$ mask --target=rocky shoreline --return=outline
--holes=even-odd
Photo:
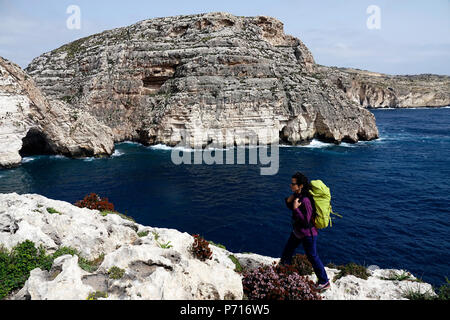
[[[363,107],[376,109],[381,108],[411,108],[444,107],[450,105],[450,76],[429,74],[413,75],[390,75],[363,70],[348,68],[342,68],[321,66],[317,65],[318,74],[332,82],[344,92],[348,98]]]
[[[37,246],[41,245],[48,252],[53,252],[62,247],[69,247],[79,252],[79,255],[65,254],[55,259],[49,271],[38,269],[33,269],[23,288],[12,293],[7,299],[31,300],[56,299],[84,300],[96,293],[108,300],[126,299],[188,299],[208,300],[213,299],[233,299],[240,300],[244,298],[241,274],[235,271],[236,265],[229,256],[234,256],[242,267],[249,269],[278,262],[279,258],[268,257],[250,253],[234,253],[214,245],[210,246],[213,252],[211,260],[201,261],[195,258],[189,249],[193,241],[192,235],[172,229],[144,226],[117,214],[102,214],[97,210],[77,207],[67,202],[50,199],[38,194],[24,194],[10,193],[0,195],[0,246],[9,249],[26,240],[33,241]],[[421,282],[405,270],[383,269],[369,268],[370,277],[366,280],[350,275],[340,278],[332,283],[331,288],[322,294],[322,299],[329,300],[375,299],[390,300],[403,300],[406,292],[415,292],[435,294],[431,285]],[[99,257],[101,262],[95,270],[87,271],[79,267],[79,259],[93,260]],[[326,267],[327,272],[331,280],[340,270]],[[111,269],[122,270],[119,276],[111,276]],[[399,276],[408,274],[408,280],[398,281]],[[315,275],[309,275],[310,280],[316,281]]]

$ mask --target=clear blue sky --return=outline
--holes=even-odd
[[[24,67],[28,65],[34,57],[58,47],[73,40],[109,29],[129,25],[141,20],[158,17],[219,11],[223,11],[242,16],[266,15],[276,17],[284,23],[285,32],[301,39],[311,50],[317,63],[332,66],[351,67],[392,74],[414,74],[423,73],[450,74],[450,0],[444,0],[368,0],[307,0],[237,1],[233,0],[221,1],[174,1],[130,0],[126,1],[82,0],[42,0],[38,1],[20,0],[0,0],[0,55]],[[67,7],[72,4],[78,5],[81,10],[81,30],[71,30],[66,27],[66,21],[69,16],[66,12]],[[366,12],[368,5],[378,5],[381,11],[381,29],[367,29],[366,22],[369,16]]]

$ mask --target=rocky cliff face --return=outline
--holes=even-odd
[[[364,107],[377,108],[436,107],[446,106],[450,105],[450,76],[428,74],[416,75],[400,75],[396,76],[348,68],[342,68],[319,66],[317,64],[316,69],[320,76],[328,79],[344,92],[349,99]]]
[[[145,20],[130,26],[102,32],[73,42],[35,58],[26,70],[47,96],[67,102],[73,110],[85,111],[112,129],[115,141],[132,140],[147,144],[161,143],[173,146],[179,143],[186,132],[189,146],[204,146],[211,142],[220,145],[239,145],[249,142],[249,135],[255,135],[260,143],[282,142],[294,144],[307,142],[314,137],[332,142],[370,140],[379,137],[373,114],[351,101],[332,83],[314,77],[316,67],[311,53],[300,40],[284,33],[282,22],[270,17],[239,17],[221,12]]]
[[[103,125],[88,113],[81,110],[74,110],[61,101],[48,100],[35,85],[33,80],[18,66],[0,57],[0,167],[13,167],[21,163],[21,156],[34,153],[49,154],[61,154],[69,156],[78,156],[110,154],[114,148],[112,132],[109,128]]]
[[[0,246],[10,249],[26,240],[33,241],[37,247],[41,245],[51,254],[60,247],[69,247],[77,250],[84,259],[93,260],[101,256],[100,264],[96,270],[87,271],[80,268],[77,255],[64,255],[56,259],[49,272],[38,268],[31,271],[30,276],[22,289],[11,294],[7,299],[22,299],[43,300],[72,299],[85,300],[91,293],[100,292],[108,296],[104,299],[157,299],[243,299],[242,274],[235,272],[235,263],[228,257],[233,254],[244,268],[249,269],[278,262],[279,258],[268,257],[249,253],[233,253],[225,249],[210,245],[213,254],[211,260],[201,261],[194,257],[189,248],[194,240],[191,235],[172,229],[144,226],[114,214],[103,215],[97,210],[76,207],[67,202],[49,199],[37,194],[24,194],[10,193],[0,195]],[[404,294],[409,291],[434,294],[431,284],[414,281],[415,277],[403,270],[369,268],[370,277],[365,281],[350,274],[332,282],[331,288],[322,294],[323,299],[405,299]],[[109,271],[114,267],[122,269],[124,274],[119,277],[111,277]],[[325,268],[329,277],[332,280],[339,270],[332,268]],[[407,274],[411,279],[402,281],[385,279]],[[316,275],[309,275],[312,282],[317,280]],[[161,244],[170,243],[171,248],[164,248]]]

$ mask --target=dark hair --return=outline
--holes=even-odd
[[[297,179],[296,180],[297,185],[302,185],[303,183],[303,189],[302,187],[301,194],[304,196],[308,196],[306,197],[311,198],[311,196],[309,192],[310,188],[310,184],[308,178],[303,174],[299,172],[297,172],[291,177],[293,178]]]

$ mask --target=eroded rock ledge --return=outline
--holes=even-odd
[[[94,259],[104,253],[103,261],[96,271],[88,272],[78,266],[78,256],[64,255],[54,260],[50,273],[37,268],[31,271],[29,279],[21,290],[12,294],[8,299],[67,299],[84,300],[94,291],[106,293],[108,299],[243,299],[242,275],[234,271],[235,265],[229,257],[233,252],[211,245],[213,253],[211,260],[201,261],[193,257],[188,247],[193,243],[193,237],[187,233],[171,229],[144,226],[114,214],[102,215],[98,211],[85,208],[79,208],[67,202],[49,199],[37,194],[24,194],[10,193],[0,195],[0,245],[9,249],[26,240],[32,240],[37,246],[41,245],[50,253],[63,246],[77,249],[86,259]],[[338,279],[323,295],[323,299],[403,299],[405,291],[433,292],[430,284],[413,281],[395,281],[382,279],[393,274],[403,274],[402,270],[379,269],[370,271],[371,275],[366,281],[350,275]],[[233,253],[242,266],[248,268],[253,268],[271,263],[280,259],[255,254]],[[124,274],[118,279],[111,278],[107,272],[113,267],[124,269]],[[326,268],[331,280],[338,269]],[[166,243],[170,241],[172,248],[162,248],[158,243]],[[309,276],[315,281],[315,276]]]
[[[390,75],[362,70],[349,68],[343,68],[320,66],[317,65],[317,75],[327,79],[334,84],[344,92],[348,98],[362,106],[368,108],[408,108],[431,107],[441,107],[450,105],[450,76],[429,74],[413,75]]]
[[[22,70],[19,66],[0,57],[0,167],[13,167],[20,164],[23,155],[34,154],[59,154],[74,157],[110,155],[114,148],[114,143],[111,129],[101,123],[88,113],[82,110],[77,110],[70,107],[63,101],[47,99],[35,85],[33,79]]]
[[[377,139],[378,133],[374,116],[368,111],[348,99],[340,89],[313,76],[316,67],[312,54],[300,40],[284,33],[282,22],[272,17],[241,17],[221,12],[151,19],[142,21],[127,27],[108,30],[73,42],[35,58],[26,69],[47,96],[67,102],[73,110],[84,110],[112,129],[115,141],[132,140],[148,145],[160,143],[173,146],[181,142],[185,130],[190,138],[189,146],[194,146],[193,137],[200,137],[203,148],[207,143],[226,145],[239,145],[248,143],[249,139],[239,133],[255,134],[260,143],[282,142],[291,144],[306,143],[314,138],[335,142]]]

